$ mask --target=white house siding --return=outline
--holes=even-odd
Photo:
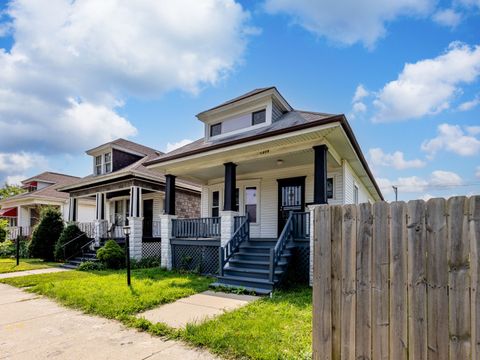
[[[348,162],[344,160],[343,163],[344,192],[344,204],[354,204],[354,186],[357,185],[359,190],[358,199],[358,203],[372,202],[374,201],[373,197],[369,193],[364,185],[359,179],[356,175],[351,167]]]
[[[78,218],[78,222],[90,222],[94,221],[95,217],[95,201],[87,202],[80,201],[78,205],[78,215],[77,213]],[[65,216],[64,219],[66,219]]]
[[[313,166],[303,166],[294,168],[278,169],[272,171],[253,173],[246,175],[241,175],[237,176],[237,187],[242,189],[247,186],[257,186],[260,195],[256,205],[260,208],[259,216],[260,222],[256,224],[251,223],[251,237],[272,238],[277,237],[278,197],[278,186],[277,179],[306,176],[305,200],[307,204],[313,202]],[[223,179],[217,179],[210,182],[210,185],[202,187],[202,217],[206,217],[210,216],[211,203],[210,196],[211,192],[216,190],[220,191],[220,207],[223,207]],[[341,168],[328,172],[328,177],[334,177],[334,199],[330,199],[328,203],[335,204],[343,204],[343,176]],[[243,202],[241,198],[240,203],[240,208],[243,209]]]

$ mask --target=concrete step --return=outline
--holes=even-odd
[[[240,289],[263,296],[266,296],[271,294],[271,290],[253,287],[241,287],[234,285],[230,285],[217,282],[214,283],[209,286],[215,288],[223,287],[221,288]]]
[[[269,260],[246,260],[233,258],[229,260],[229,264],[235,267],[249,268],[258,269],[263,269],[268,270],[270,265]],[[288,262],[284,260],[280,260],[278,264],[279,267],[283,268],[287,266]]]
[[[260,279],[269,280],[269,270],[249,268],[245,268],[228,266],[224,268],[224,275],[227,276],[239,277],[243,277],[251,279]],[[284,272],[283,270],[275,269],[274,281],[278,281],[280,279]]]
[[[270,280],[249,278],[240,276],[222,276],[217,278],[218,279],[217,283],[221,284],[223,286],[228,285],[233,287],[242,288],[255,288],[272,291],[275,284],[269,281]]]

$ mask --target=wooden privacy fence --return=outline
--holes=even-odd
[[[480,320],[479,271],[480,265],[478,253],[480,246],[480,195],[471,198],[461,197],[423,201],[384,203],[337,206],[322,205],[314,209],[313,328],[313,359],[480,359]]]

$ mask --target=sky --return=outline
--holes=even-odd
[[[51,0],[47,2],[30,0],[0,0],[0,183],[13,183],[46,170],[84,176],[92,172],[92,160],[84,153],[88,149],[121,136],[165,152],[202,137],[203,129],[195,114],[258,87],[275,86],[295,109],[331,113],[345,113],[386,199],[394,200],[392,186],[398,186],[398,200],[480,194],[480,0],[391,0],[268,0],[256,1],[212,0],[140,1]]]

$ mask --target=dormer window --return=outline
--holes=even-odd
[[[213,136],[220,135],[222,131],[222,123],[218,123],[210,126],[210,134],[211,138]]]
[[[266,121],[266,110],[260,110],[262,111],[257,111],[252,113],[252,126],[267,122]]]
[[[101,155],[98,155],[94,157],[94,174],[96,175],[100,175],[104,174],[109,173],[112,171],[112,154],[113,153],[109,152]]]

